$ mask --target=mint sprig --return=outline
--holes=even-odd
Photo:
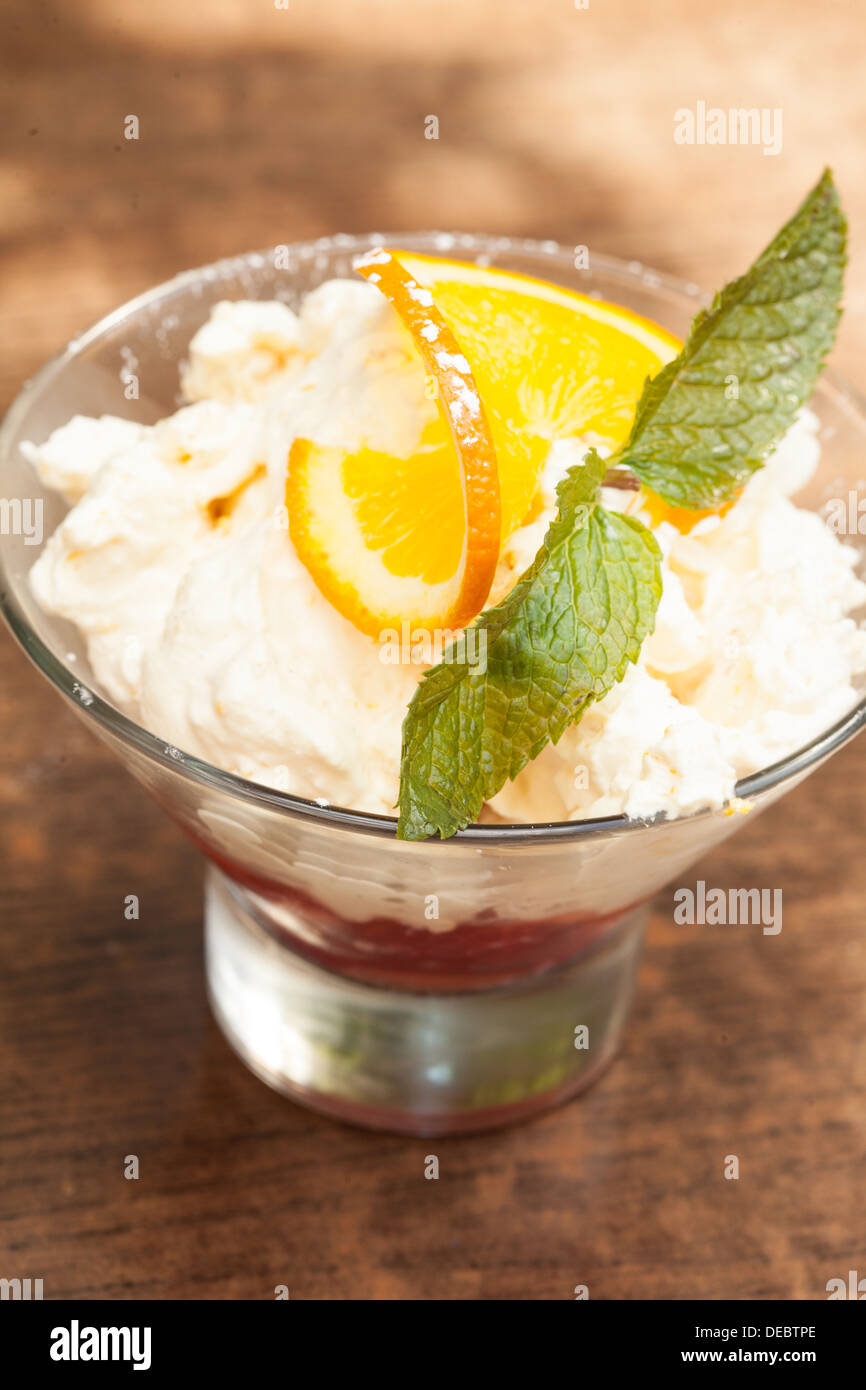
[[[723,287],[710,308],[697,314],[681,353],[645,385],[628,439],[608,463],[630,468],[643,483],[674,505],[695,509],[716,507],[728,500],[765,461],[810,396],[834,337],[839,318],[847,229],[830,170],[826,171],[798,210],[744,275]]]
[[[607,511],[598,504],[606,464],[597,456],[570,470],[557,489],[559,510],[534,561],[502,603],[481,615],[473,625],[472,643],[453,643],[444,660],[424,677],[409,706],[403,729],[399,837],[420,840],[438,832],[443,838],[477,820],[482,804],[585,713],[586,708],[620,681],[652,628],[661,591],[658,545],[651,533],[634,519]]]
[[[598,501],[606,470],[626,467],[671,504],[696,509],[722,505],[761,466],[810,395],[836,331],[845,257],[846,224],[829,170],[747,273],[726,286],[695,320],[680,355],[645,385],[627,442],[606,462],[593,450],[559,483],[558,512],[534,561],[502,603],[480,615],[420,683],[404,719],[398,834],[403,839],[450,836],[476,820],[483,804],[622,679],[653,627],[661,589],[658,546],[652,534],[634,518],[607,511]]]

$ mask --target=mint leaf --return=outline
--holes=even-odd
[[[629,470],[673,505],[696,509],[720,506],[761,466],[810,395],[836,331],[845,259],[846,225],[829,169],[794,215],[745,275],[727,285],[695,320],[680,355],[645,385],[628,440],[603,464],[594,451],[561,482],[557,496],[559,511],[534,562],[501,605],[480,615],[421,682],[404,719],[398,837],[410,839],[450,835],[476,820],[482,805],[622,678],[653,626],[661,588],[658,547],[653,536],[634,519],[604,510],[598,503],[604,473]],[[486,641],[486,670],[466,659]]]
[[[675,505],[691,508],[715,507],[730,499],[775,447],[812,391],[836,332],[845,260],[846,225],[830,170],[826,170],[815,188],[750,269],[716,295],[712,307],[696,316],[681,354],[646,383],[629,437],[609,462],[630,468],[647,486]]]
[[[484,802],[583,715],[586,708],[620,681],[652,628],[661,591],[658,545],[651,533],[635,519],[607,511],[597,504],[607,465],[593,450],[582,464],[572,468],[557,489],[558,512],[535,560],[501,604],[482,614],[448,649],[442,663],[425,675],[411,702],[404,722],[398,837],[421,840],[437,832],[444,838],[476,820]],[[486,666],[468,658],[486,653]]]

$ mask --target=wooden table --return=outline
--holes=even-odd
[[[621,1059],[585,1099],[522,1128],[481,1138],[417,1142],[356,1132],[299,1110],[262,1087],[232,1056],[206,1010],[200,956],[200,866],[196,855],[4,638],[0,644],[0,1277],[43,1277],[46,1297],[270,1299],[280,1283],[297,1299],[568,1299],[579,1282],[597,1299],[823,1298],[827,1279],[866,1269],[862,1215],[866,1198],[866,949],[861,826],[866,743],[855,744],[694,871],[715,886],[784,886],[783,933],[675,927],[670,892],[658,897],[636,1005]],[[866,193],[859,168],[866,96],[858,68],[862,23],[857,5],[734,1],[705,14],[679,0],[651,6],[439,0],[292,0],[287,12],[228,0],[190,8],[159,0],[145,6],[11,2],[2,88],[0,393],[6,401],[38,362],[99,314],[173,271],[242,249],[340,230],[435,225],[557,238],[653,263],[711,286],[744,266],[829,160],[834,164],[854,226],[848,314],[835,361],[862,383]],[[782,109],[784,151],[676,146],[672,111],[701,101]],[[424,1180],[425,1154],[440,1155],[440,1181]],[[140,921],[124,920],[126,894],[140,896]],[[123,1178],[125,1155],[140,1156],[140,1180]],[[139,115],[140,140],[124,140],[124,117]],[[426,115],[439,116],[440,140],[424,141]],[[728,1154],[739,1156],[740,1180],[723,1178]]]

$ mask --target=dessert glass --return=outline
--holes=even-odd
[[[737,793],[753,805],[750,815],[705,811],[671,821],[612,819],[541,825],[480,824],[446,842],[401,843],[393,819],[324,806],[249,782],[213,767],[135,724],[98,694],[82,640],[71,625],[39,611],[26,578],[40,548],[13,533],[0,537],[0,604],[14,633],[36,665],[200,848],[208,861],[205,897],[205,962],[212,1008],[228,1040],[254,1073],[295,1100],[348,1121],[417,1135],[472,1131],[519,1120],[578,1093],[596,1077],[615,1053],[629,1004],[651,895],[800,780],[862,727],[866,716],[864,691],[848,714],[795,754],[739,783]],[[178,368],[193,334],[220,298],[279,298],[296,307],[303,294],[327,278],[352,275],[352,256],[382,242],[521,271],[626,305],[682,335],[701,302],[697,289],[651,271],[594,254],[590,269],[575,269],[572,251],[552,243],[434,234],[341,237],[239,257],[180,275],[115,311],[72,343],[24,387],[0,433],[0,495],[42,503],[44,535],[49,536],[66,509],[62,499],[41,486],[18,445],[27,438],[39,442],[74,413],[119,415],[150,423],[178,408]],[[825,374],[812,403],[822,422],[823,454],[819,474],[797,500],[818,510],[827,499],[863,490],[866,412],[849,387]],[[139,379],[139,399],[125,398],[130,370]]]

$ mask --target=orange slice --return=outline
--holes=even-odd
[[[296,439],[290,451],[286,495],[290,534],[299,555],[328,600],[361,631],[375,637],[408,621],[412,630],[452,632],[467,626],[483,607],[497,568],[501,530],[497,459],[484,408],[470,367],[447,323],[438,312],[428,289],[420,286],[389,252],[374,252],[358,270],[381,289],[405,324],[437,386],[440,404],[437,419],[423,429],[416,454],[400,460],[365,447],[353,453]]]
[[[531,515],[540,475],[553,439],[594,435],[614,446],[626,439],[644,382],[678,353],[682,342],[662,328],[624,308],[525,275],[400,251],[393,253],[418,282],[430,289],[438,309],[450,325],[472,368],[487,414],[496,449],[502,500],[503,542]]]
[[[614,445],[625,438],[645,379],[678,353],[680,343],[663,329],[623,309],[525,276],[399,251],[379,250],[356,262],[357,269],[389,299],[410,334],[437,390],[439,405],[435,417],[419,428],[418,446],[402,459],[363,446],[352,452],[297,439],[290,452],[286,494],[290,534],[299,556],[328,600],[359,629],[376,638],[387,629],[457,630],[478,614],[489,592],[502,543],[540,511],[539,479],[553,439],[592,435]]]

